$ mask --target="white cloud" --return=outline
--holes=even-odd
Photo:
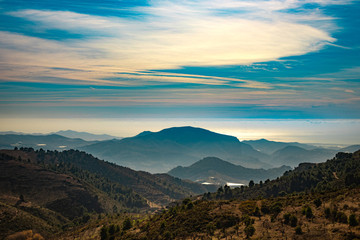
[[[28,9],[9,13],[10,15],[23,18],[37,23],[38,30],[57,29],[83,34],[84,38],[60,41],[42,39],[3,32],[1,34],[1,46],[2,61],[8,64],[31,64],[48,71],[48,68],[74,68],[82,70],[76,73],[70,71],[72,77],[79,77],[79,80],[90,80],[113,77],[116,72],[137,72],[141,70],[178,68],[182,66],[204,66],[252,64],[258,62],[277,60],[283,57],[302,55],[307,53],[321,50],[325,45],[336,41],[330,34],[331,27],[320,28],[318,22],[323,22],[322,26],[332,26],[332,18],[326,16],[317,10],[306,10],[302,13],[292,14],[285,11],[294,8],[300,8],[303,4],[313,2],[324,5],[331,4],[344,4],[350,1],[320,0],[287,0],[255,1],[219,0],[211,1],[199,0],[195,1],[183,0],[174,2],[170,1],[152,0],[150,6],[133,8],[134,12],[145,15],[140,18],[135,19],[119,17],[108,17],[89,15],[65,11],[52,11]],[[66,73],[54,70],[54,76],[67,78]],[[261,83],[243,84],[243,86],[261,87]],[[213,84],[215,80],[213,79],[207,84]],[[218,13],[226,11],[226,15]]]

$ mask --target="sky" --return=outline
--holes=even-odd
[[[240,139],[267,138],[277,140],[296,140],[304,142],[360,143],[360,69],[360,1],[336,0],[182,0],[175,1],[159,0],[103,0],[54,1],[46,0],[0,0],[0,131],[47,132],[64,129],[69,129],[128,136],[144,130],[159,130],[166,127],[182,125],[196,125],[236,136]]]

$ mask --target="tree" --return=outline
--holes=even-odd
[[[131,228],[132,228],[132,223],[129,217],[128,217],[124,220],[123,224],[123,228],[121,228],[125,231]]]
[[[254,187],[254,185],[255,185],[253,180],[250,180],[249,185],[250,188]]]
[[[292,215],[290,217],[290,226],[292,227],[296,227],[298,220],[296,216]]]
[[[254,226],[250,224],[251,225],[246,226],[244,230],[245,233],[247,238],[249,238],[254,235],[255,231],[255,230]]]
[[[108,232],[106,227],[104,225],[101,229],[100,234],[101,240],[107,240],[108,238]]]
[[[319,199],[315,199],[314,202],[314,204],[317,206],[315,207],[320,207],[322,203],[323,202]]]
[[[359,225],[359,223],[357,219],[356,218],[355,214],[351,214],[349,217],[349,225],[351,226],[355,226]]]

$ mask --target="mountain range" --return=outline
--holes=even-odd
[[[251,146],[240,142],[236,137],[215,133],[204,129],[191,127],[176,127],[162,130],[158,132],[144,132],[134,137],[117,140],[103,141],[79,148],[100,158],[106,159],[134,169],[145,169],[151,172],[165,172],[178,165],[191,164],[198,160],[208,156],[215,156],[230,162],[249,167],[271,167],[271,165],[259,159],[267,159],[266,155],[253,149]]]
[[[188,166],[203,158],[211,156],[216,157],[236,165],[240,165],[247,168],[262,168],[266,169],[286,165],[291,167],[295,167],[302,162],[320,162],[333,157],[336,153],[335,149],[320,148],[309,144],[295,143],[276,142],[263,139],[240,142],[236,137],[221,134],[200,128],[188,127],[176,127],[162,130],[158,132],[145,131],[135,136],[121,139],[114,139],[99,141],[86,141],[80,138],[72,138],[61,136],[57,134],[43,135],[7,134],[0,136],[0,148],[5,149],[12,149],[15,147],[31,147],[35,149],[56,150],[63,150],[76,149],[83,150],[90,153],[99,158],[103,159],[137,170],[143,170],[155,173],[158,172],[167,172],[177,166]],[[95,139],[96,135],[72,131],[61,131],[57,133],[69,136],[83,137],[88,136],[88,139]],[[360,145],[353,145],[337,151],[353,152],[360,148]],[[107,135],[103,137],[113,137]]]
[[[30,147],[36,149],[40,149],[40,148],[48,150],[63,150],[76,149],[93,143],[95,142],[89,142],[79,138],[69,138],[55,134],[45,135],[34,135],[12,134],[6,134],[4,135],[0,135],[0,149],[12,149],[15,147]]]

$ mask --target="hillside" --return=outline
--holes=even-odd
[[[0,219],[1,223],[0,232],[0,238],[4,237],[17,232],[30,229],[47,237],[86,223],[97,218],[99,214],[112,214],[128,212],[139,212],[152,211],[168,204],[173,201],[193,195],[215,190],[213,186],[206,186],[188,181],[183,181],[165,174],[153,175],[149,173],[136,171],[97,159],[86,153],[73,150],[60,152],[52,151],[34,150],[30,148],[22,148],[18,150],[0,150],[0,157]]]
[[[199,159],[209,156],[214,156],[236,164],[240,164],[247,167],[262,167],[267,168],[271,166],[263,161],[268,157],[266,155],[254,150],[251,146],[240,142],[237,138],[212,132],[204,129],[191,127],[178,127],[166,129],[158,132],[144,132],[134,137],[117,140],[104,141],[80,148],[94,155],[101,158],[118,163],[120,165],[127,166],[134,169],[145,169],[152,172],[166,172],[175,167],[181,165],[189,165],[195,162]]]
[[[293,171],[288,172],[278,179],[235,189],[230,189],[229,187],[219,188],[217,192],[212,194],[205,194],[201,197],[186,199],[173,205],[166,211],[158,215],[153,216],[118,234],[113,235],[120,239],[246,239],[251,237],[257,239],[360,239],[360,212],[358,204],[360,200],[360,151],[353,153],[338,153],[335,158],[319,164],[302,164]],[[104,227],[105,232],[108,227]]]
[[[60,231],[64,228],[72,226],[76,223],[85,222],[91,213],[105,213],[112,212],[114,206],[121,207],[121,203],[110,198],[103,192],[87,184],[74,176],[62,173],[55,172],[29,162],[1,153],[0,156],[0,170],[1,174],[0,179],[0,238],[22,230],[32,229],[46,237]]]
[[[100,160],[87,153],[74,150],[60,152],[54,151],[34,151],[29,149],[15,151],[9,150],[2,150],[0,151],[16,158],[28,159],[35,164],[41,165],[59,172],[66,172],[75,175],[85,175],[76,173],[85,171],[95,176],[85,180],[92,181],[97,181],[97,179],[104,179],[112,184],[118,184],[123,187],[125,192],[131,189],[149,201],[151,205],[157,205],[164,206],[174,200],[183,198],[187,196],[207,192],[212,189],[207,186],[199,184],[186,182],[170,177],[165,177],[162,175],[153,175],[149,173],[141,171],[135,171],[131,169]],[[95,182],[97,185],[103,185],[101,184]]]
[[[237,183],[247,184],[251,180],[257,181],[269,179],[273,179],[282,175],[286,171],[290,170],[290,167],[283,166],[279,168],[274,168],[266,170],[262,169],[255,169],[247,168],[227,162],[218,158],[214,157],[207,157],[187,167],[183,167],[179,166],[169,171],[168,174],[182,179],[189,179],[193,181],[208,182],[215,183],[219,185],[224,185],[228,182]]]

